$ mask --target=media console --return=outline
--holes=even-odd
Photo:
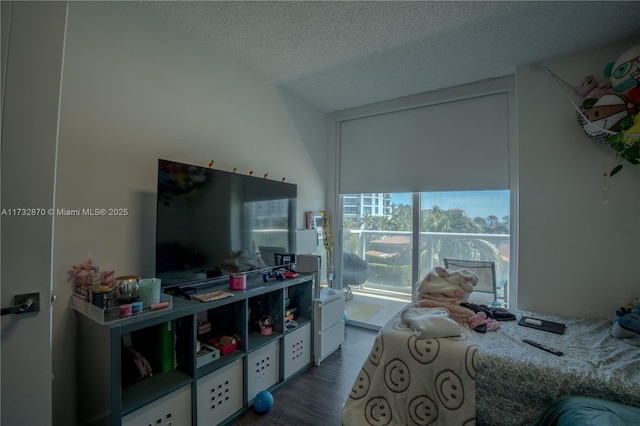
[[[205,303],[174,296],[169,308],[146,312],[138,316],[108,321],[92,314],[96,307],[73,304],[78,314],[78,348],[77,358],[78,380],[78,423],[84,425],[207,425],[230,424],[251,409],[256,394],[262,390],[275,391],[309,367],[313,359],[313,276],[301,274],[296,278],[263,282],[261,274],[257,280],[247,280],[247,290],[230,291],[228,283],[199,287],[198,294],[220,290],[229,291],[233,296]],[[236,339],[235,345],[218,352],[206,352],[206,361],[196,353],[197,341],[205,344],[221,335]],[[141,354],[151,367],[151,375],[143,376],[129,347]],[[268,316],[272,325],[269,334],[260,332],[260,320]]]

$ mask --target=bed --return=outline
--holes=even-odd
[[[477,400],[477,424],[499,425],[531,425],[555,399],[563,395],[577,395],[613,401],[632,406],[640,407],[640,348],[610,336],[611,324],[609,320],[592,318],[573,318],[544,315],[530,312],[516,312],[517,317],[528,316],[545,320],[564,323],[567,327],[564,334],[556,334],[521,326],[516,321],[503,323],[498,331],[475,336],[478,347]],[[556,356],[523,343],[521,339],[529,339],[561,350],[565,355]]]
[[[610,336],[610,321],[601,319],[568,318],[518,311],[516,317],[526,316],[567,324],[565,334],[556,334],[518,325],[517,321],[502,321],[497,331],[478,333],[461,326],[463,333],[460,338],[417,339],[412,329],[402,322],[399,314],[391,319],[379,332],[369,357],[364,363],[343,410],[343,425],[485,425],[532,425],[559,396],[576,395],[617,402],[632,407],[640,407],[640,348]],[[393,388],[388,385],[394,366],[407,368],[409,385],[405,389]],[[564,356],[557,356],[524,343],[524,338],[562,350]],[[457,407],[443,395],[454,388],[458,391]],[[438,355],[429,362],[419,362],[429,356]],[[422,348],[421,357],[416,357],[416,348]],[[456,374],[447,376],[443,376],[445,370]],[[429,348],[439,347],[438,351],[427,352]]]
[[[416,337],[414,330],[402,322],[398,313],[378,333],[368,358],[364,362],[343,409],[343,426],[425,425],[430,424],[472,425],[475,417],[476,382],[475,378],[476,370],[475,361],[476,347],[471,329],[460,328],[460,336],[431,339],[421,339]],[[447,421],[438,423],[443,419]]]

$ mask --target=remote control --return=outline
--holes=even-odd
[[[563,352],[548,346],[532,341],[528,339],[523,339],[522,341],[533,346],[558,356],[562,356]]]

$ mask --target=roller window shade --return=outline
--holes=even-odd
[[[340,164],[339,189],[341,194],[359,193],[443,191],[509,189],[509,117],[507,92],[420,107],[340,122]]]

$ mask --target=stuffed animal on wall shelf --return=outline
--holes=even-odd
[[[596,79],[593,75],[588,75],[583,78],[574,88],[577,94],[581,96],[583,100],[582,107],[589,108],[601,97],[608,94],[616,94],[616,92],[610,85],[609,81],[598,83]]]
[[[617,95],[604,95],[599,99],[589,108],[584,111],[584,114],[591,124],[603,129],[606,129],[617,132],[629,128],[633,123],[633,117],[637,112],[637,108],[632,104],[627,102],[624,97]]]
[[[610,85],[617,93],[625,96],[629,102],[640,105],[640,44],[625,51],[613,62],[608,63],[604,69],[604,75],[609,78]]]

